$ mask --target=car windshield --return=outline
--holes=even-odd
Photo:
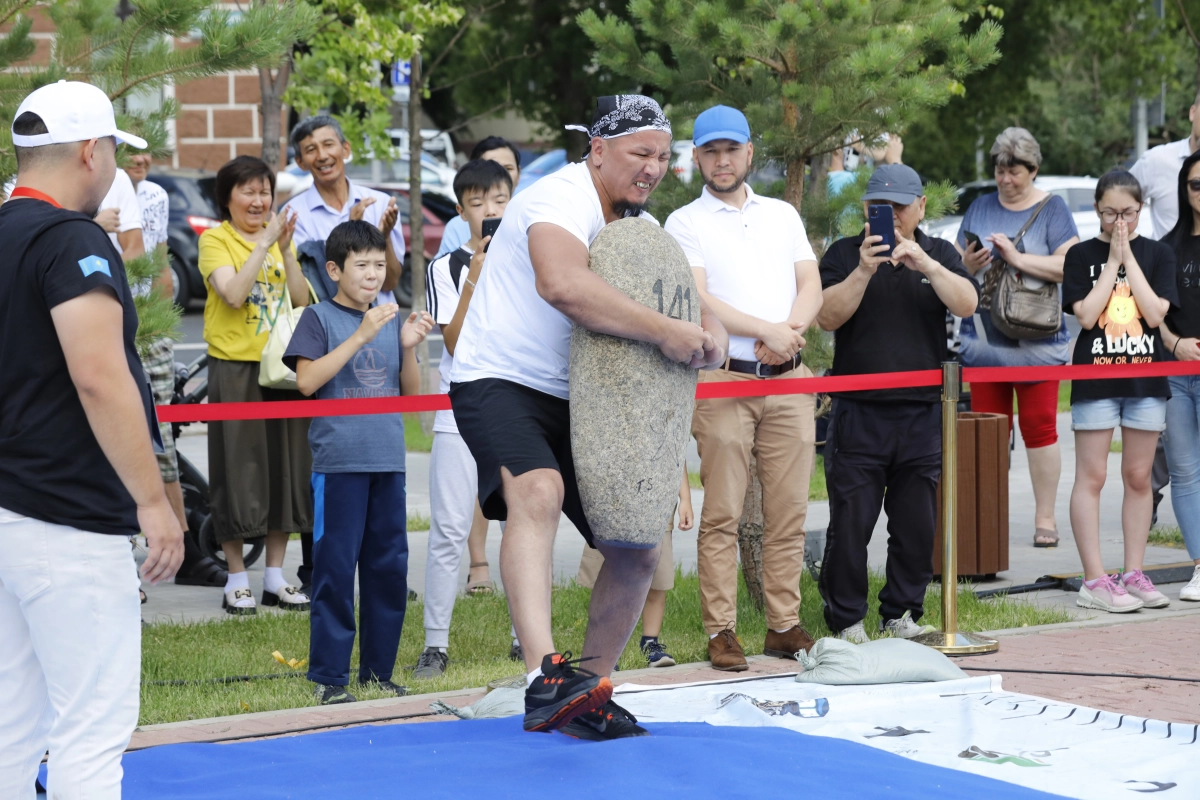
[[[1049,194],[1062,198],[1072,213],[1089,212],[1094,210],[1094,188],[1071,187],[1069,188],[1057,188],[1048,190]]]

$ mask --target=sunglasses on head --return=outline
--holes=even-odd
[[[1189,179],[1187,182],[1188,187],[1191,191],[1200,193],[1200,179]]]

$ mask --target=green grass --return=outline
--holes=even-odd
[[[1123,449],[1123,441],[1119,438],[1115,438],[1110,441],[1109,452],[1112,453],[1121,453]]]
[[[1176,526],[1163,526],[1159,525],[1151,529],[1149,533],[1148,544],[1179,549],[1185,549],[1185,545],[1180,528]]]
[[[825,476],[823,456],[817,455],[815,461],[814,468],[810,476],[809,501],[828,501],[828,495]],[[699,473],[688,470],[688,476],[689,486],[693,489],[703,489]]]
[[[262,611],[257,617],[232,618],[195,623],[159,623],[143,628],[143,659],[140,725],[316,705],[311,684],[302,677],[192,685],[154,686],[153,681],[174,680],[198,681],[220,677],[291,673],[271,656],[276,649],[286,658],[308,658],[309,619],[307,614]],[[491,680],[523,673],[523,667],[509,660],[509,619],[504,596],[458,597],[450,640],[448,672],[435,681],[414,681],[404,669],[414,665],[423,646],[423,606],[418,600],[409,603],[394,679],[418,693],[482,686]],[[697,577],[678,574],[675,588],[668,596],[662,639],[680,664],[706,660],[707,637],[701,623]],[[980,601],[965,584],[959,594],[959,628],[980,631],[1068,621],[1067,613],[1003,597]],[[572,584],[554,589],[553,624],[557,647],[577,653],[582,649],[590,591]],[[740,584],[738,633],[748,654],[761,654],[766,629],[765,617],[752,606],[744,587]],[[816,587],[806,571],[801,580],[802,597],[801,624],[815,637],[828,635]],[[940,589],[935,583],[927,594],[925,622],[940,626]],[[640,627],[620,659],[621,669],[645,667],[637,648]],[[869,632],[877,629],[879,621],[875,599],[883,577],[873,574],[870,579],[871,609],[865,622]],[[380,693],[350,686],[360,700],[379,699]],[[351,664],[358,665],[357,642]]]
[[[423,431],[420,424],[419,414],[413,413],[407,413],[402,415],[404,419],[405,431],[405,447],[408,452],[418,452],[427,453],[431,451],[433,437],[432,433],[427,435]]]

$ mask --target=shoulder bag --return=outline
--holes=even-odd
[[[261,355],[259,381],[261,387],[274,389],[289,390],[297,390],[297,380],[295,372],[284,363],[283,358],[300,318],[307,306],[293,307],[285,277],[284,290],[278,315],[268,335],[268,339]],[[311,285],[307,281],[310,303],[319,302]]]
[[[1058,284],[1049,281],[1039,288],[1027,287],[1018,271],[997,255],[983,285],[981,307],[989,308],[992,323],[1000,333],[1017,340],[1027,340],[1047,338],[1056,334],[1061,325],[1062,307]],[[1049,194],[1034,210],[1013,241],[1014,246],[1020,246],[1023,237],[1052,198]]]

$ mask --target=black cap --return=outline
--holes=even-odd
[[[904,164],[891,164],[878,167],[869,179],[866,192],[863,196],[864,201],[880,200],[908,205],[924,195],[922,182],[916,171]]]

